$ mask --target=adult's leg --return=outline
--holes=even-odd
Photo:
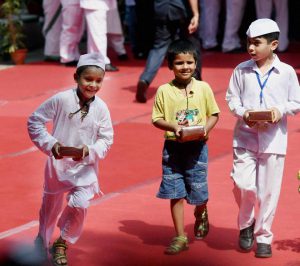
[[[103,9],[99,9],[95,10],[85,9],[84,11],[87,24],[87,34],[88,38],[87,47],[88,53],[95,52],[100,52],[105,58],[105,64],[110,64],[110,60],[107,55],[107,11]]]
[[[224,52],[228,52],[241,48],[240,38],[239,37],[238,33],[242,20],[246,3],[246,0],[226,0],[226,17],[225,30],[224,37],[222,45],[222,51]]]
[[[203,32],[204,35],[202,39],[202,45],[204,49],[210,49],[215,47],[218,45],[217,38],[219,20],[219,16],[221,4],[221,0],[204,0],[204,15],[205,19],[204,23]]]
[[[78,3],[70,4],[65,0],[61,0],[62,6],[62,21],[63,19],[62,31],[60,37],[60,52],[61,62],[64,63],[70,62],[78,60],[80,55],[78,46],[83,32],[83,12]]]
[[[258,174],[257,185],[258,189],[258,193],[259,210],[258,214],[254,233],[255,232],[257,243],[272,244],[273,234],[271,228],[275,214],[277,206],[280,193],[283,173],[285,156],[281,155],[268,154],[264,154],[259,158]]]
[[[120,15],[118,9],[119,8],[114,8],[107,11],[107,32],[108,46],[111,46],[113,49],[117,54],[118,55],[122,55],[126,54],[126,51],[124,45],[124,37],[121,23],[120,19]]]
[[[288,1],[286,0],[274,0],[275,7],[276,13],[276,22],[277,22],[280,29],[279,41],[278,50],[279,51],[281,52],[286,50],[287,49],[289,44],[288,33],[288,22],[289,18],[288,5]]]
[[[62,17],[60,7],[60,0],[44,0],[43,3],[44,16],[45,18],[43,29],[43,33],[45,37],[44,55],[47,56],[52,56],[59,57],[60,55],[59,50],[60,44],[58,36],[60,36],[62,29]]]
[[[147,60],[145,68],[139,79],[145,81],[149,84],[148,85],[152,82],[158,71],[165,58],[166,53],[169,45],[172,41],[174,37],[174,33],[171,30],[171,26],[166,23],[158,23],[156,24],[155,35],[155,39],[153,47],[150,51]]]

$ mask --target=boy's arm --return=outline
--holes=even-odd
[[[160,119],[154,122],[153,123],[154,126],[165,131],[175,132],[176,137],[180,137],[180,134],[181,128],[188,125],[188,121],[186,119],[184,122],[177,124],[173,124],[168,122],[163,119]]]
[[[208,116],[205,127],[205,132],[206,134],[204,135],[208,135],[210,131],[211,131],[218,121],[219,119],[219,115],[217,112],[216,114],[212,114],[209,118]]]
[[[55,143],[57,143],[57,139],[55,138],[48,132],[45,124],[53,119],[55,114],[55,107],[54,98],[50,98],[41,105],[37,110],[32,113],[28,119],[27,126],[28,132],[31,139],[34,144],[43,152],[50,156],[52,155],[52,149]]]
[[[235,69],[230,79],[229,85],[227,90],[225,99],[226,99],[228,105],[230,110],[234,115],[240,119],[244,119],[243,118],[244,115],[247,110],[246,109],[243,105],[241,100],[240,85],[238,71],[238,69]]]
[[[101,113],[102,117],[100,124],[101,124],[98,133],[98,137],[97,141],[93,144],[89,145],[86,145],[87,149],[88,149],[85,154],[89,163],[93,163],[97,161],[97,159],[104,159],[111,146],[113,143],[113,134],[114,136],[113,128],[109,111],[106,104]]]

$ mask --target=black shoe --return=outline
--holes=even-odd
[[[202,239],[206,237],[209,231],[209,222],[208,218],[207,207],[203,208],[203,210],[202,211],[198,211],[196,206],[194,213],[194,215],[196,219],[194,225],[194,234],[196,239]]]
[[[69,62],[63,64],[66,66],[69,67],[74,67],[75,66],[76,67],[78,63],[78,61],[76,60],[72,61]]]
[[[147,102],[147,98],[146,96],[147,90],[149,86],[148,82],[143,80],[139,80],[138,84],[137,84],[136,101],[141,103],[145,103]]]
[[[130,59],[129,58],[127,54],[126,53],[124,54],[118,55],[118,60],[122,61],[126,61]]]
[[[115,72],[120,70],[115,66],[111,64],[106,64],[105,67],[105,71],[110,72]]]
[[[254,233],[255,220],[252,225],[244,229],[240,230],[239,240],[239,244],[240,248],[244,251],[249,251],[252,249],[254,242]]]
[[[271,245],[269,244],[261,243],[257,243],[257,248],[255,253],[255,257],[260,258],[268,258],[272,257],[272,252]]]

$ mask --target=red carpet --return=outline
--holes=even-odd
[[[253,252],[246,254],[238,252],[237,242],[238,232],[236,225],[237,208],[232,193],[232,183],[229,176],[232,162],[232,131],[235,119],[229,112],[224,99],[227,85],[233,68],[241,61],[248,58],[246,54],[230,55],[219,53],[205,53],[203,59],[203,78],[212,86],[221,109],[220,120],[210,137],[209,144],[209,185],[210,199],[209,204],[210,232],[206,240],[198,241],[193,240],[193,210],[191,206],[186,205],[185,214],[186,231],[190,239],[190,249],[177,256],[167,256],[162,253],[174,234],[169,208],[169,202],[155,197],[160,182],[162,137],[163,132],[153,127],[150,122],[153,97],[158,85],[169,80],[173,76],[166,66],[162,67],[158,75],[151,86],[148,104],[138,104],[134,100],[136,82],[143,68],[144,61],[134,60],[120,64],[120,72],[106,74],[104,85],[99,94],[107,103],[111,111],[115,132],[115,142],[106,159],[100,163],[100,184],[105,196],[94,201],[88,212],[88,217],[82,237],[69,251],[70,266],[85,265],[97,266],[108,265],[150,265],[202,265],[206,266],[275,265],[293,266],[300,265],[299,201],[297,172],[300,167],[300,155],[298,151],[300,132],[299,128],[300,116],[292,117],[289,122],[289,142],[285,173],[281,196],[273,228],[274,234],[273,255],[272,259],[256,259]],[[12,243],[27,243],[31,245],[37,231],[38,212],[41,200],[44,164],[46,157],[34,148],[27,135],[26,122],[28,115],[43,101],[56,92],[74,86],[72,75],[75,69],[53,64],[48,64],[37,62],[0,71],[0,120],[2,127],[0,133],[0,163],[1,175],[0,198],[1,205],[0,228],[0,254],[5,253]],[[295,67],[300,75],[298,46],[294,45],[289,53],[280,54],[280,58]]]

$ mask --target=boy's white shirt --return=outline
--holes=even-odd
[[[280,61],[278,56],[274,55],[274,59],[270,69],[274,67],[263,91],[263,99],[260,105],[260,87],[256,76],[255,71],[259,73],[262,81],[267,77],[267,73],[263,76],[253,59],[244,62],[238,65],[233,72],[226,95],[226,100],[230,109],[238,119],[234,131],[233,147],[245,148],[255,152],[279,154],[286,154],[287,144],[287,114],[293,115],[300,111],[300,89],[299,84],[295,70],[290,66]],[[243,120],[243,116],[246,110],[263,110],[272,108],[275,107],[280,111],[282,118],[277,124],[264,123],[259,126],[255,126],[252,128],[248,127]]]
[[[96,96],[94,101],[91,103],[88,115],[81,121],[81,113],[79,112],[71,118],[68,117],[69,113],[74,112],[80,108],[79,103],[79,99],[76,93],[76,88],[59,93],[44,102],[28,119],[28,131],[31,139],[39,149],[49,156],[47,160],[45,172],[45,192],[56,192],[65,187],[80,186],[87,186],[93,184],[98,184],[98,166],[99,160],[104,158],[113,142],[113,129],[109,111],[106,105],[100,98]],[[84,144],[88,146],[89,150],[89,156],[80,161],[74,161],[70,158],[64,158],[60,160],[56,160],[53,156],[51,150],[53,146],[57,141],[66,146],[73,146],[78,147]],[[45,124],[53,120],[53,124],[52,135],[48,132]]]

